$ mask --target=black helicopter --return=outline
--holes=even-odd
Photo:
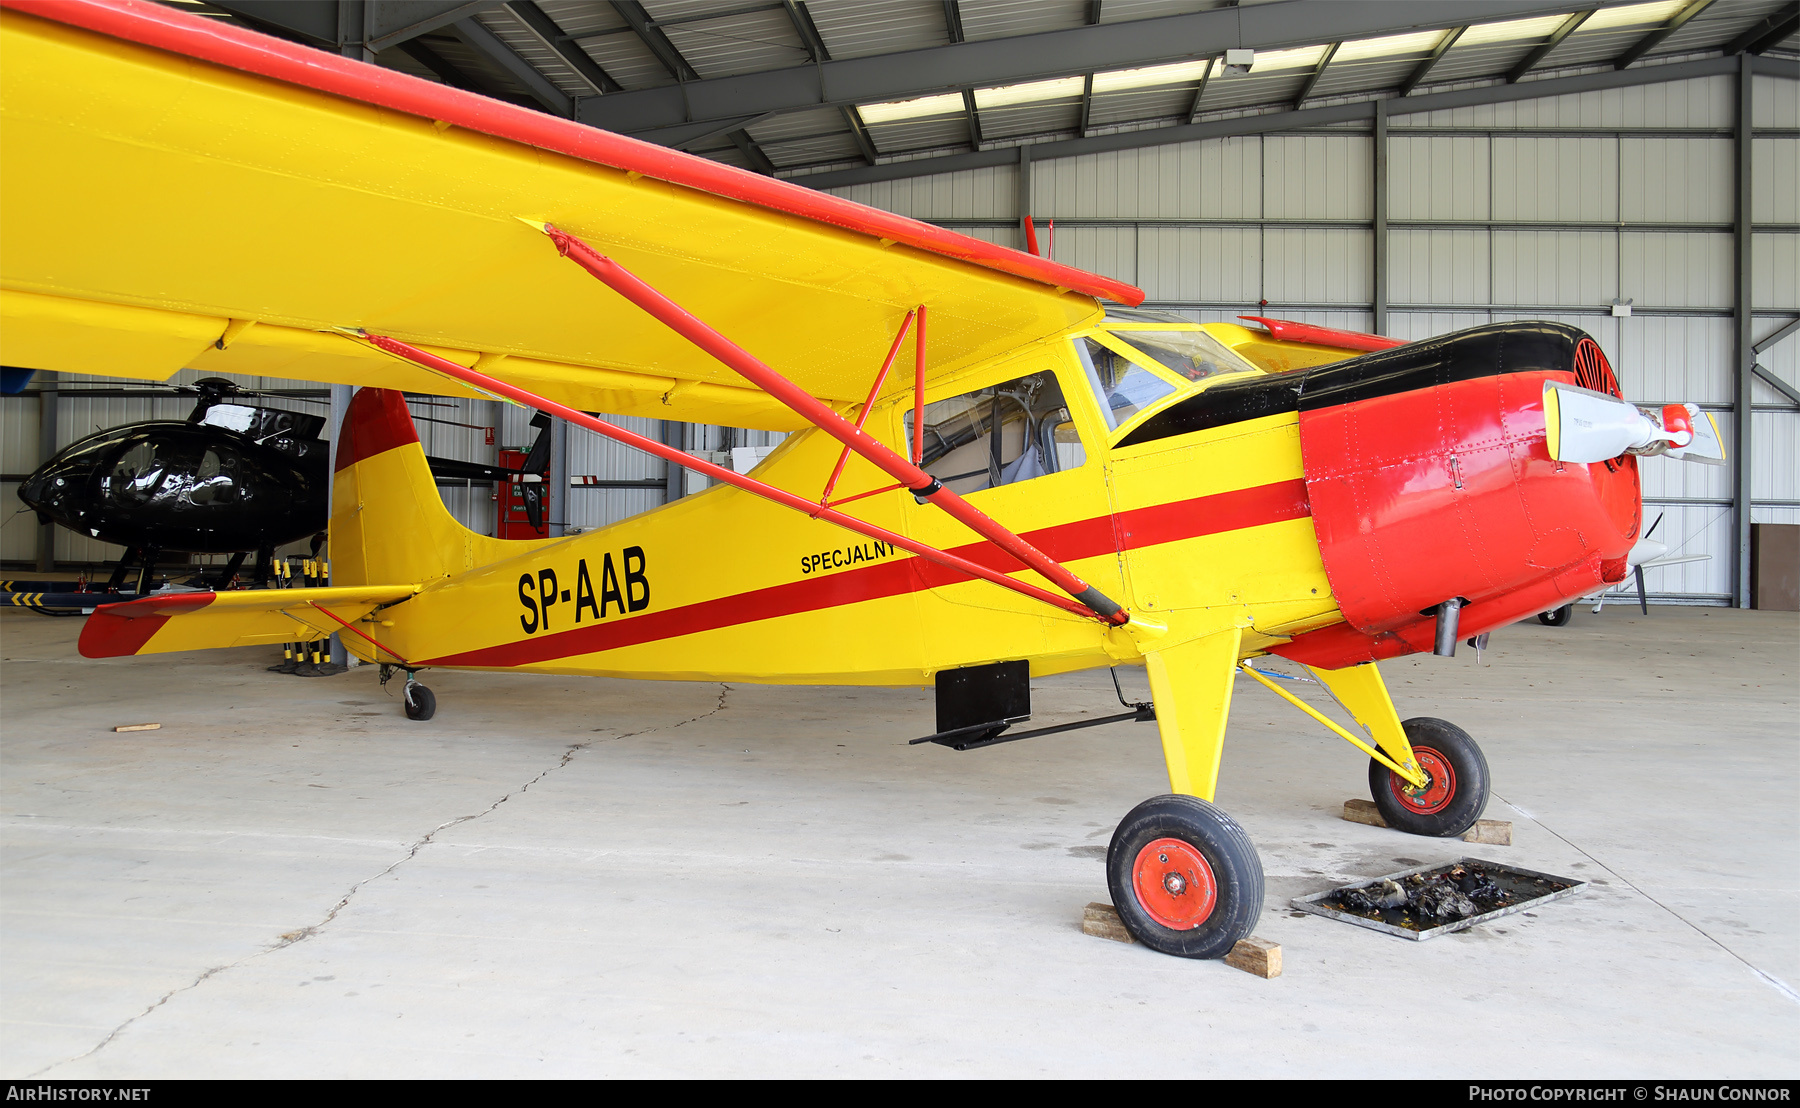
[[[17,495],[40,519],[127,549],[103,590],[124,597],[144,594],[159,557],[165,553],[231,554],[231,559],[206,585],[223,588],[238,574],[249,553],[257,553],[256,585],[268,584],[275,548],[313,536],[314,554],[323,542],[328,513],[329,443],[320,438],[326,417],[226,401],[249,394],[227,378],[209,377],[178,389],[198,394],[187,420],[147,420],[99,431],[67,446],[24,480]],[[540,415],[532,421],[540,432],[523,466],[516,469],[438,458],[427,459],[438,478],[461,481],[505,482],[522,475],[547,473],[549,457],[548,418]],[[521,486],[527,518],[533,529],[543,529],[544,484],[533,482]],[[136,570],[132,589],[123,588]]]

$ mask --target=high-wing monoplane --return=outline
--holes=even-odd
[[[1131,932],[1157,951],[1217,958],[1251,930],[1263,905],[1263,872],[1247,833],[1212,802],[1236,676],[1288,693],[1256,668],[1272,655],[1306,667],[1363,731],[1319,718],[1369,756],[1371,793],[1390,825],[1427,836],[1460,834],[1484,809],[1489,771],[1477,743],[1451,722],[1401,718],[1379,674],[1379,660],[1456,644],[1622,579],[1641,524],[1640,455],[1717,453],[1711,421],[1685,405],[1645,412],[1624,401],[1601,347],[1577,329],[1553,323],[1496,324],[1414,343],[1283,325],[1204,325],[1129,311],[1143,296],[1129,285],[839,199],[388,71],[134,2],[6,0],[0,274],[8,364],[163,379],[180,368],[360,384],[337,435],[329,587],[158,597],[102,609],[79,642],[87,656],[122,656],[338,634],[363,660],[406,672],[408,714],[427,717],[434,701],[413,677],[429,667],[812,684],[936,685],[936,743],[965,750],[1026,737],[1031,677],[1126,663],[1147,667],[1171,789],[1128,813],[1113,836],[1106,866],[1114,901]],[[536,541],[491,540],[457,524],[437,494],[400,390],[509,399],[710,475],[720,486],[582,536]],[[751,474],[734,473],[630,433],[588,410],[795,432]]]

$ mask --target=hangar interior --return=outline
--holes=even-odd
[[[1583,328],[1602,345],[1629,399],[1648,406],[1694,400],[1715,417],[1735,459],[1729,467],[1654,467],[1644,471],[1646,509],[1673,555],[1706,557],[1645,571],[1656,602],[1747,606],[1751,524],[1800,522],[1800,338],[1800,98],[1794,91],[1800,52],[1792,6],[1771,0],[1698,0],[1574,7],[1527,3],[1406,4],[1404,26],[1389,7],[1337,3],[1307,17],[1319,41],[1295,45],[1292,25],[1256,17],[1268,4],[846,0],[817,4],[522,2],[506,4],[309,2],[174,5],[803,184],[1003,245],[1025,248],[1024,216],[1054,259],[1138,285],[1150,306],[1202,322],[1261,315],[1415,340],[1493,321],[1549,318]],[[22,478],[61,447],[96,429],[141,419],[185,417],[191,399],[147,396],[141,381],[37,382],[0,403],[0,492],[10,501]],[[706,480],[571,427],[552,482],[553,530],[601,527],[705,486]],[[428,454],[493,463],[499,450],[529,447],[528,413],[493,402],[438,399],[415,404]],[[15,568],[102,565],[122,550],[24,515],[12,514],[0,532],[0,561]],[[733,447],[770,447],[780,434],[624,417],[623,426],[721,461]],[[1167,59],[1167,42],[1189,35],[1264,52],[1244,75],[1225,74],[1222,56]],[[494,533],[495,489],[445,481],[444,500],[467,526]],[[287,395],[293,410],[326,413],[325,391],[306,382],[254,379],[244,385]],[[827,105],[795,78],[829,64],[829,80],[882,95]],[[686,92],[694,119],[668,123],[669,96]]]
[[[1637,404],[1696,402],[1719,422],[1731,463],[1644,467],[1645,516],[1684,563],[1648,569],[1649,615],[1624,606],[1566,629],[1520,622],[1475,655],[1400,658],[1385,667],[1404,712],[1449,716],[1480,737],[1497,772],[1489,818],[1513,825],[1510,848],[1421,839],[1339,819],[1343,798],[1367,795],[1366,762],[1241,681],[1220,789],[1257,844],[1270,879],[1259,934],[1289,951],[1286,975],[1271,980],[1082,935],[1081,904],[1108,897],[1100,866],[1115,816],[1167,778],[1149,728],[965,754],[904,745],[930,725],[931,691],[622,681],[466,672],[433,676],[447,710],[427,728],[404,719],[367,669],[322,682],[273,681],[252,648],[76,664],[73,621],[2,609],[6,853],[0,1067],[10,1077],[1138,1076],[1142,1077],[1789,1076],[1800,1053],[1796,620],[1748,608],[1751,525],[1800,521],[1800,5],[1788,0],[1325,2],[1321,0],[394,0],[165,0],[169,6],[824,191],[1138,285],[1149,308],[1205,322],[1264,316],[1415,341],[1490,322],[1551,319],[1590,333]],[[1589,883],[1580,897],[1425,944],[1290,912],[1288,900],[1351,877],[1492,856]],[[186,417],[194,402],[132,379],[40,375],[0,404],[0,494],[81,435],[132,420]],[[705,481],[570,426],[551,452],[550,534],[600,528],[699,491]],[[530,412],[494,401],[408,397],[427,453],[488,464],[531,443]],[[19,513],[0,526],[0,563],[45,572],[102,566],[122,550]],[[736,468],[778,444],[780,433],[622,415],[624,427]],[[1105,672],[1042,681],[1036,708],[1045,723],[1118,710]],[[496,490],[446,479],[438,489],[457,520],[492,535]],[[332,397],[316,382],[249,378],[270,404],[325,415]]]

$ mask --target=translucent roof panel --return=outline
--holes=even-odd
[[[1417,67],[1424,59],[1422,55],[1408,58],[1370,60],[1341,64],[1334,60],[1312,91],[1311,96],[1315,98],[1350,95],[1375,90],[1396,89]]]
[[[1185,123],[1194,99],[1194,86],[1137,89],[1094,96],[1089,118],[1090,127],[1137,120],[1178,118]]]
[[[831,134],[821,134],[780,141],[758,141],[758,145],[773,164],[779,167],[795,166],[855,159],[860,159],[860,151],[852,134],[846,130]]]
[[[879,152],[888,153],[962,145],[966,147],[970,140],[966,119],[961,115],[867,125],[871,139]]]
[[[1280,70],[1260,75],[1253,69],[1249,75],[1233,77],[1216,76],[1207,83],[1202,103],[1202,111],[1212,111],[1230,107],[1291,102],[1311,72],[1307,69]]]
[[[1078,99],[1024,104],[978,112],[982,136],[986,140],[1041,134],[1073,133],[1079,124],[1080,106]]]

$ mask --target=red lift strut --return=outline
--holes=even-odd
[[[631,302],[872,463],[907,488],[922,502],[929,501],[1018,560],[1022,566],[1035,570],[1106,623],[1123,626],[1130,618],[1121,606],[949,490],[936,479],[859,428],[618,264],[576,237],[547,224],[524,220],[547,235],[561,253]],[[924,319],[920,311],[917,380],[922,387]],[[918,452],[920,416],[916,414],[914,451]]]
[[[400,341],[354,329],[344,329],[346,333],[362,339],[395,356],[483,390],[545,412],[662,459],[868,537],[905,549],[929,560],[974,577],[991,582],[1086,618],[1096,615],[1088,607],[1002,573],[819,504],[766,483],[703,460],[580,411],[437,356]]]

